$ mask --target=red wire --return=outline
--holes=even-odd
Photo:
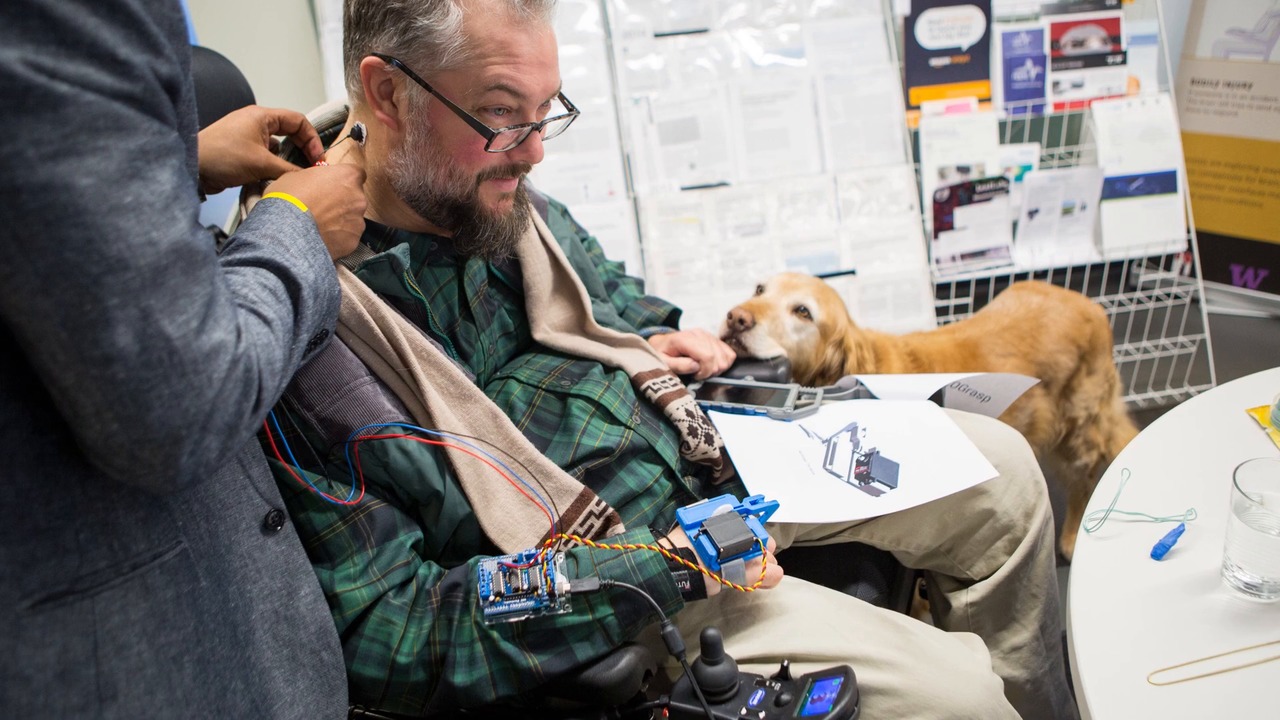
[[[425,438],[402,433],[358,436],[352,443],[358,484],[360,489],[359,496],[351,500],[342,500],[323,492],[301,478],[290,463],[286,462],[275,442],[269,426],[264,419],[264,428],[273,454],[298,483],[337,504],[346,506],[357,505],[365,495],[365,482],[359,456],[359,445],[366,440],[405,439],[425,444],[455,449],[480,461],[496,472],[539,509],[549,521],[550,537],[556,535],[555,522],[549,511],[519,484],[499,467],[481,454],[461,444]],[[540,561],[536,560],[526,565],[510,567],[519,569],[535,566]],[[544,547],[539,554],[539,558],[545,551]]]
[[[363,475],[359,468],[359,443],[368,440],[395,439],[406,439],[425,444],[451,448],[462,452],[479,460],[500,475],[519,492],[540,509],[548,520],[551,534],[555,535],[555,521],[544,505],[528,493],[525,489],[498,466],[482,455],[465,446],[455,443],[425,438],[407,434],[387,434],[385,435],[367,435],[361,436],[355,440],[354,447],[357,469],[360,474],[360,480],[363,485]]]
[[[362,473],[359,478],[360,493],[356,498],[349,500],[339,499],[320,490],[300,477],[290,463],[286,462],[276,444],[268,423],[264,420],[264,429],[271,448],[274,455],[290,474],[299,484],[337,504],[345,506],[357,505],[365,495],[365,486]]]

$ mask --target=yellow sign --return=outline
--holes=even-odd
[[[1200,230],[1249,239],[1280,244],[1280,155],[1280,143],[1240,137],[1183,131],[1182,138],[1195,226]]]

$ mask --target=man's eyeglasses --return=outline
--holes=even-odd
[[[511,150],[518,146],[533,132],[539,132],[544,141],[555,137],[564,132],[580,113],[563,93],[558,93],[558,99],[569,112],[544,119],[539,122],[527,123],[494,129],[489,127],[440,93],[397,58],[377,52],[371,54],[398,69],[433,96],[445,104],[449,109],[486,139],[485,151],[492,153],[499,153]]]

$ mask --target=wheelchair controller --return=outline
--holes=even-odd
[[[695,681],[716,720],[775,720],[783,718],[815,718],[823,720],[855,720],[860,712],[860,698],[853,669],[844,665],[795,677],[791,676],[789,662],[784,660],[776,673],[768,678],[752,673],[739,672],[736,662],[724,652],[723,638],[718,628],[706,627],[700,635],[701,654],[692,667],[692,681],[687,673],[673,687],[667,712],[671,718],[705,719],[707,715],[692,686]],[[752,495],[739,503],[732,495],[721,495],[677,510],[677,520],[692,542],[701,560],[712,571],[745,579],[743,569],[745,562],[762,554],[769,537],[762,524],[778,509],[778,501],[766,501],[762,495]]]
[[[778,671],[768,678],[753,673],[739,672],[735,660],[725,653],[720,631],[712,626],[702,629],[700,637],[700,655],[692,666],[692,681],[687,673],[676,682],[670,694],[668,713],[673,720],[698,720],[707,718],[706,710],[696,696],[691,683],[696,682],[707,702],[715,720],[779,720],[783,718],[814,718],[820,720],[856,720],[860,713],[860,696],[852,667],[842,665],[795,677],[791,675],[789,662],[784,659]]]

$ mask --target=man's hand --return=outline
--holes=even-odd
[[[324,156],[323,145],[315,129],[303,114],[290,110],[248,106],[232,112],[210,125],[198,134],[198,148],[200,190],[206,194],[214,194],[228,188],[263,180],[271,180],[299,168],[274,154],[277,144],[273,136],[280,135],[289,137],[305,154],[309,163],[319,162]]]
[[[761,577],[762,565],[764,565],[764,581],[758,589],[769,589],[777,586],[785,575],[782,568],[777,562],[773,554],[776,549],[776,541],[771,537],[767,543],[765,552],[762,556],[755,558],[745,565],[746,587],[752,587]],[[683,528],[678,527],[666,537],[674,547],[694,548]],[[725,586],[703,574],[707,587],[707,597],[715,595]]]
[[[731,365],[736,357],[735,350],[711,333],[702,328],[654,335],[648,338],[648,342],[662,355],[669,368],[677,375],[693,375],[695,380],[702,380],[721,373]]]
[[[308,207],[331,257],[336,260],[354,251],[365,228],[364,217],[366,199],[363,190],[365,174],[359,167],[347,164],[300,169],[286,174],[271,184],[269,191],[286,193],[298,199]]]

